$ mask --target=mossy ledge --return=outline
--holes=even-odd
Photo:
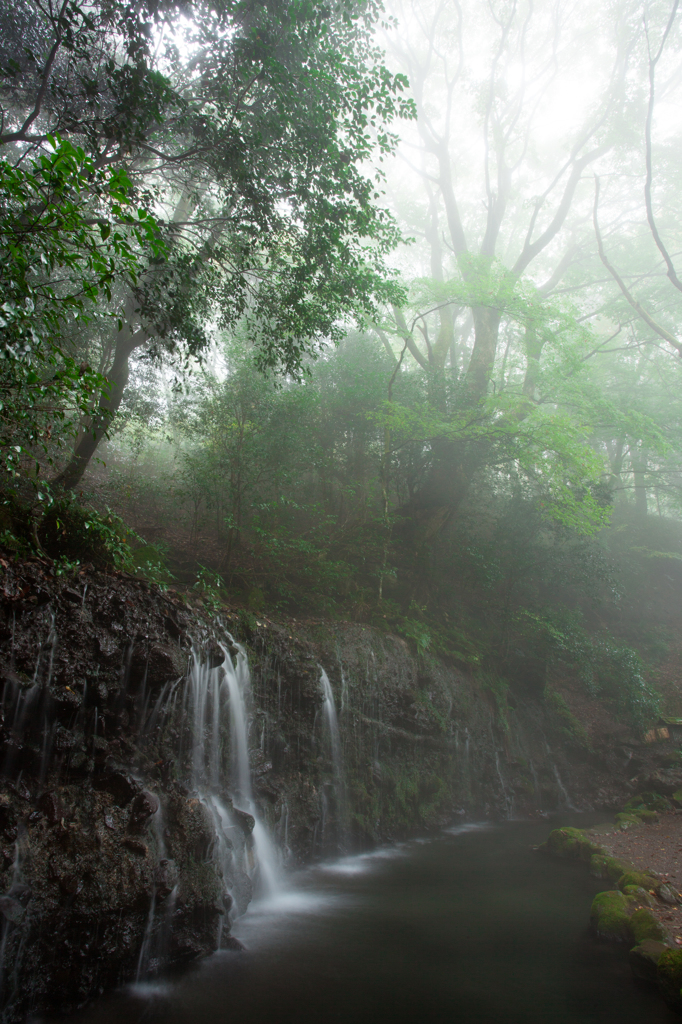
[[[590,913],[590,928],[599,938],[627,945],[630,949],[629,957],[633,974],[638,980],[657,984],[667,1004],[682,1015],[682,951],[674,947],[672,937],[651,910],[659,901],[669,903],[678,900],[678,894],[656,876],[608,854],[589,831],[571,827],[563,827],[552,831],[545,842],[538,847],[538,852],[563,859],[576,860],[589,866],[590,873],[615,883],[617,888],[598,893],[594,898]],[[629,811],[615,816],[622,829],[621,819],[636,817]]]

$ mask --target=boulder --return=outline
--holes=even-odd
[[[682,950],[672,949],[667,949],[660,956],[657,966],[657,977],[660,989],[667,1003],[676,1010],[682,1008],[682,999],[681,995],[682,983]]]
[[[153,815],[158,811],[160,804],[158,797],[149,791],[144,790],[137,794],[133,800],[130,813],[129,826],[133,829],[139,829],[144,828]]]
[[[624,811],[627,813],[635,813],[644,809],[656,811],[665,811],[670,810],[672,805],[668,799],[659,792],[655,790],[648,790],[631,797],[625,806]],[[678,788],[674,787],[671,793]]]
[[[147,687],[153,691],[160,689],[163,685],[184,676],[187,670],[187,655],[181,648],[172,644],[155,642],[150,645],[143,642],[136,644],[133,651],[130,668],[130,680],[135,685],[139,685],[144,681]]]
[[[618,878],[617,883],[618,888],[623,892],[625,892],[626,887],[640,887],[649,893],[652,889],[655,893],[661,885],[660,879],[645,872],[641,872],[631,868],[629,868]]]
[[[640,908],[635,911],[630,918],[630,928],[635,942],[639,944],[646,940],[654,940],[669,945],[671,944],[671,937],[649,908]]]
[[[255,824],[255,817],[249,813],[232,806],[231,813],[234,818],[237,825],[243,830],[246,835],[250,835],[253,831]]]
[[[621,812],[615,815],[620,830],[624,831],[633,828],[640,827],[644,823],[635,813]]]
[[[603,849],[597,844],[582,830],[571,827],[565,827],[552,831],[545,843],[541,844],[538,848],[540,852],[544,852],[561,858],[582,860],[589,863],[594,855],[604,855]]]
[[[674,769],[659,769],[648,776],[645,783],[648,789],[657,794],[663,794],[666,796],[673,796],[676,791],[682,788],[682,771]]]
[[[590,873],[598,878],[607,878],[612,882],[617,883],[620,877],[629,870],[631,866],[615,858],[603,853],[598,854],[593,854],[590,860]]]
[[[658,963],[663,953],[669,948],[664,942],[653,939],[645,939],[630,950],[629,957],[631,969],[634,977],[641,981],[656,983],[658,979]]]
[[[641,906],[650,907],[654,907],[656,904],[655,898],[650,894],[650,892],[640,886],[634,885],[625,885],[622,890],[625,895],[632,896],[637,899]]]
[[[141,786],[133,777],[124,770],[114,770],[95,777],[93,781],[93,788],[109,792],[118,806],[123,807],[130,803],[141,791]]]
[[[638,902],[634,897],[625,895],[617,890],[601,892],[595,896],[590,913],[590,922],[591,926],[598,936],[615,941],[631,942],[633,937],[630,922],[631,917],[638,908]]]

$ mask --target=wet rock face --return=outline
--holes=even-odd
[[[190,618],[179,602],[149,591],[146,586],[90,572],[66,583],[50,576],[48,567],[35,562],[5,565],[0,581],[0,686],[0,923],[4,944],[5,982],[0,997],[3,1022],[23,1019],[28,1012],[69,1012],[101,992],[135,976],[152,909],[172,897],[172,934],[156,967],[160,969],[206,954],[215,948],[221,888],[210,854],[214,832],[182,783],[183,765],[176,764],[174,738],[160,738],[152,720],[158,699],[186,672],[191,646],[185,630]],[[163,817],[171,807],[173,820],[185,826],[170,830]]]
[[[586,749],[567,742],[564,727],[530,685],[511,690],[504,720],[491,694],[455,668],[414,658],[404,640],[355,623],[290,624],[288,628],[274,622],[263,622],[251,634],[252,670],[259,748],[254,760],[255,788],[270,826],[296,860],[332,854],[336,849],[367,846],[450,824],[453,819],[545,814],[570,806],[589,808],[609,802],[595,791],[607,782],[614,802],[626,800],[630,792],[619,768],[624,761],[595,770]],[[319,666],[326,670],[334,694],[340,730],[341,765],[334,765],[329,730],[325,723]]]
[[[623,806],[622,755],[597,773],[584,750],[566,744],[538,694],[521,687],[502,721],[493,697],[453,667],[417,662],[404,641],[356,624],[285,625],[225,615],[229,628],[249,645],[252,681],[249,745],[253,801],[238,785],[229,793],[221,780],[236,778],[229,729],[217,727],[212,708],[231,706],[221,686],[239,655],[233,643],[176,596],[162,595],[137,582],[90,571],[64,582],[40,562],[0,562],[0,939],[5,955],[5,984],[0,994],[2,1024],[45,1012],[68,1013],[101,992],[136,976],[138,969],[161,971],[212,952],[221,934],[222,948],[236,948],[229,936],[230,918],[246,910],[252,897],[256,813],[289,864],[418,833],[470,817],[539,813],[568,805],[589,806],[589,786],[607,786]],[[197,678],[187,679],[191,634],[199,644],[195,670],[211,674],[212,697],[199,715],[192,703]],[[336,740],[321,684],[320,665],[327,670],[338,720]],[[208,780],[220,807],[203,797],[197,779]]]

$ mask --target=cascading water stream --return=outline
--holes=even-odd
[[[191,788],[210,816],[214,833],[212,857],[222,881],[224,913],[220,915],[216,945],[220,949],[225,920],[245,913],[253,895],[266,898],[275,896],[281,886],[278,855],[253,799],[249,758],[249,735],[250,673],[246,652],[227,635],[228,644],[217,644],[224,659],[218,664],[215,655],[207,660],[198,649],[193,649],[188,678],[166,684],[152,706],[148,707],[148,695],[143,691],[140,698],[144,708],[145,734],[152,736],[174,717],[179,699],[182,718],[190,726],[179,739],[178,758],[189,764]],[[163,808],[159,807],[153,817],[160,885],[155,884],[137,967],[137,980],[156,972],[163,962],[164,949],[172,932],[172,918],[177,889],[175,863],[167,858],[164,836]]]
[[[339,780],[342,776],[342,754],[341,741],[338,720],[332,688],[327,674],[324,669],[320,667],[320,683],[324,698],[324,712],[328,727],[330,738],[333,768],[335,780]]]
[[[258,897],[274,896],[281,885],[278,856],[253,798],[249,757],[249,707],[251,686],[248,659],[244,650],[228,635],[229,645],[218,643],[224,659],[221,664],[214,667],[202,662],[196,651],[193,656],[187,695],[190,701],[193,726],[193,746],[192,753],[193,787],[212,816],[216,834],[215,854],[231,895],[240,913],[246,908],[251,893],[245,891],[243,875],[251,877]],[[227,725],[229,729],[229,769],[224,765],[223,737]],[[251,838],[242,844],[239,839],[247,822],[252,824]]]
[[[324,668],[320,667],[320,686],[323,696],[323,711],[329,737],[333,775],[333,786],[338,826],[337,846],[342,849],[346,846],[347,818],[345,777],[344,772],[342,744],[334,696],[330,681]],[[328,809],[326,796],[323,791],[321,795],[322,809],[322,832],[324,833]]]
[[[251,775],[248,747],[249,722],[248,718],[247,701],[250,695],[250,675],[247,656],[242,648],[236,644],[237,653],[235,665],[228,649],[220,644],[225,657],[223,666],[225,684],[229,694],[229,706],[233,788],[241,809],[252,815],[254,819],[253,836],[260,887],[259,896],[273,897],[281,887],[278,856],[267,830],[260,817],[252,796]]]

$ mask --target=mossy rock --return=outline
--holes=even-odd
[[[637,899],[640,905],[651,907],[656,906],[655,899],[648,890],[640,886],[632,884],[624,885],[622,890],[625,895],[632,896]]]
[[[596,854],[604,854],[603,849],[591,840],[583,830],[571,827],[567,827],[553,830],[546,841],[538,848],[543,852],[566,859],[577,859],[590,863],[592,858]]]
[[[618,888],[625,892],[628,887],[635,886],[641,887],[649,893],[653,891],[658,898],[669,905],[676,905],[681,901],[682,897],[674,887],[655,876],[644,872],[639,872],[631,865],[626,867],[626,871],[617,880]]]
[[[641,810],[659,811],[660,812],[670,810],[672,806],[669,800],[664,796],[651,790],[634,796],[633,795],[624,808],[625,813],[634,813]]]
[[[639,944],[646,940],[653,940],[668,944],[670,943],[670,937],[667,931],[654,915],[649,908],[642,908],[636,910],[630,918],[630,928],[636,943]]]
[[[590,923],[595,932],[601,937],[615,941],[632,942],[632,931],[630,925],[630,919],[632,915],[638,908],[638,902],[634,897],[624,895],[621,891],[614,890],[598,893],[593,900],[590,916]]]
[[[682,950],[668,949],[660,956],[657,966],[657,978],[662,993],[667,1003],[678,1010],[682,1007],[681,991],[682,987]]]
[[[672,794],[672,800],[678,805],[682,806],[682,788]]]
[[[652,939],[645,939],[630,950],[629,957],[631,969],[634,977],[641,981],[656,983],[658,979],[658,963],[661,957],[669,947],[665,943]]]
[[[638,816],[634,812],[630,813],[626,812],[619,812],[615,817],[619,827],[622,831],[632,828],[641,827],[642,822]]]
[[[648,822],[655,821],[659,819],[659,814],[657,811],[651,810],[644,808],[634,812],[636,817],[637,817],[644,822]]]
[[[590,861],[590,871],[595,877],[602,878],[607,878],[615,884],[621,876],[630,869],[629,865],[615,858],[603,853],[593,855]]]
[[[657,892],[661,885],[660,880],[645,872],[641,872],[631,868],[629,868],[618,878],[617,883],[618,888],[623,892],[625,892],[626,887],[640,887],[648,893],[651,890]]]

